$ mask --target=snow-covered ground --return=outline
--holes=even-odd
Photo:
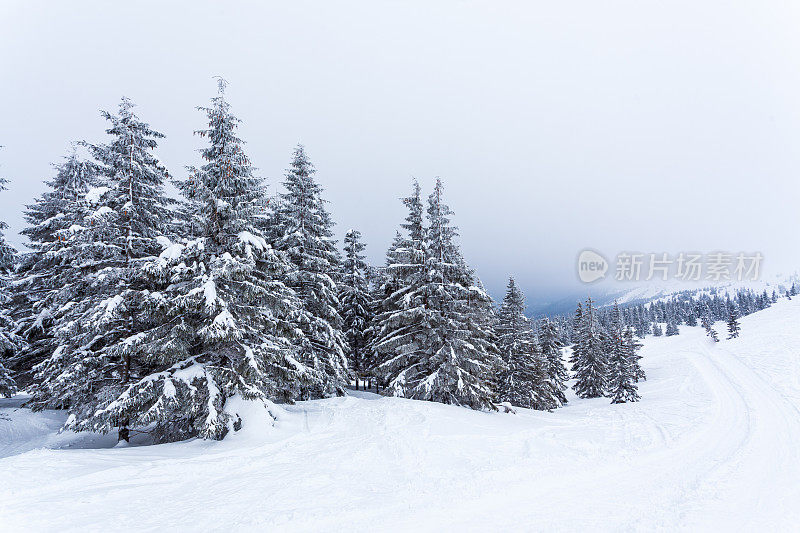
[[[442,405],[357,393],[341,398],[300,403],[285,410],[275,428],[249,426],[220,443],[197,441],[156,446],[100,449],[115,444],[112,436],[55,434],[64,417],[59,413],[34,413],[14,407],[20,400],[2,400],[0,412],[0,530],[42,531],[153,530],[364,531],[638,530],[797,531],[800,512],[800,297],[742,319],[742,338],[711,344],[700,328],[682,328],[680,337],[646,338],[643,363],[649,379],[641,385],[642,403],[610,406],[607,399],[571,400],[568,407],[549,413],[520,410],[516,415],[478,412]],[[724,340],[724,323],[715,325]]]

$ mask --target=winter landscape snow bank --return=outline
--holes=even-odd
[[[404,530],[700,530],[791,531],[800,521],[800,299],[794,298],[742,319],[742,337],[713,344],[700,328],[682,328],[680,337],[646,338],[642,354],[648,381],[640,385],[641,403],[610,405],[607,399],[581,400],[571,396],[569,406],[551,413],[519,409],[516,415],[479,412],[450,406],[353,392],[347,397],[298,403],[283,410],[275,427],[252,423],[221,442],[199,441],[114,449],[114,437],[56,432],[64,418],[57,412],[32,413],[18,406],[20,398],[0,401],[0,530],[42,531],[133,530],[250,530],[273,531]]]

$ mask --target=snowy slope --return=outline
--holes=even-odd
[[[800,520],[800,333],[800,297],[742,319],[742,338],[711,344],[699,328],[682,328],[680,337],[646,338],[643,363],[650,380],[641,385],[642,403],[611,406],[606,399],[571,401],[568,407],[549,413],[520,410],[517,415],[478,412],[443,405],[357,393],[343,398],[304,402],[286,409],[275,428],[250,426],[220,443],[197,441],[156,446],[107,449],[35,449],[31,448],[114,444],[106,437],[53,435],[60,413],[32,414],[19,408],[0,411],[0,530],[99,530],[124,524],[135,530],[187,529],[284,531],[403,530],[564,530],[676,530],[795,531]]]
[[[583,301],[590,295],[598,307],[611,306],[615,301],[622,305],[642,304],[659,300],[668,300],[680,294],[696,297],[702,294],[717,294],[723,297],[727,294],[733,297],[739,290],[748,289],[758,294],[766,290],[770,295],[776,290],[781,296],[795,283],[800,283],[800,273],[796,272],[791,274],[780,274],[764,276],[757,280],[683,281],[673,279],[665,281],[655,280],[638,283],[609,280],[593,285],[584,285],[581,289],[566,297],[554,302],[531,305],[531,316],[536,317],[559,315],[572,315],[578,303]]]
[[[707,280],[692,282],[673,280],[653,282],[653,281],[630,287],[623,290],[611,291],[602,298],[605,303],[609,304],[615,300],[620,304],[643,303],[662,299],[666,299],[683,292],[687,292],[699,295],[715,293],[723,297],[727,295],[733,297],[739,291],[745,289],[751,290],[757,294],[766,291],[771,295],[774,290],[782,295],[794,283],[800,281],[800,275],[794,273],[790,275],[783,275],[765,276],[757,280],[721,280],[717,282],[712,282]]]

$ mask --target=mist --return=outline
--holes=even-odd
[[[167,136],[156,152],[173,175],[180,178],[203,142],[191,133],[203,125],[204,116],[195,109],[215,95],[217,74],[229,81],[227,95],[242,124],[241,135],[260,174],[277,191],[294,145],[302,141],[315,165],[340,237],[349,227],[363,231],[371,261],[378,265],[405,213],[399,198],[407,194],[415,177],[428,193],[436,176],[441,177],[460,232],[464,255],[493,295],[500,298],[509,275],[514,275],[532,303],[543,303],[583,290],[574,272],[577,253],[588,246],[612,256],[622,250],[675,253],[691,250],[761,251],[766,272],[793,270],[800,264],[800,250],[796,245],[800,123],[800,7],[792,3],[662,2],[287,2],[83,2],[39,3],[8,0],[0,6],[0,146],[0,174],[11,181],[0,199],[9,241],[22,250],[23,211],[53,175],[52,167],[76,140],[103,142],[105,125],[98,110],[114,110],[123,94],[138,104],[138,115]]]

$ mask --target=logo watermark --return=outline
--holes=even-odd
[[[607,260],[600,254],[590,249],[581,251],[578,257],[578,275],[581,281],[585,283],[590,283],[604,278],[609,268]]]
[[[661,253],[619,252],[615,259],[613,271],[615,281],[635,281],[665,280],[695,281],[756,280],[760,277],[763,255],[759,252],[738,252],[734,253],[718,251],[709,253],[681,252],[677,254]],[[590,283],[604,279],[611,268],[604,256],[592,249],[585,249],[578,254],[577,266],[578,276],[583,283]]]

